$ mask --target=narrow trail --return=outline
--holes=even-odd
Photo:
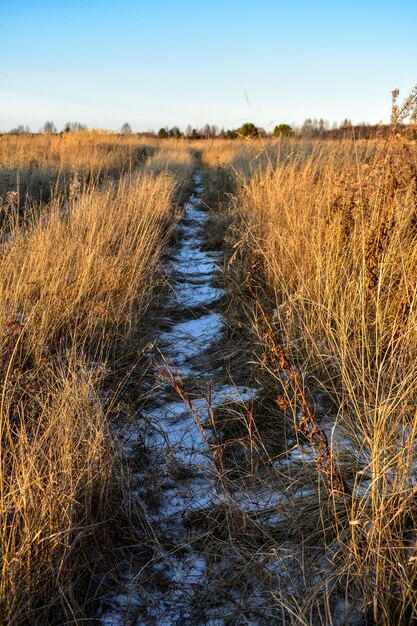
[[[193,191],[177,229],[177,244],[170,252],[168,269],[171,276],[172,293],[164,322],[164,330],[159,337],[155,357],[163,369],[168,363],[181,378],[192,402],[193,411],[189,410],[168,381],[163,380],[152,396],[152,403],[146,411],[146,432],[138,428],[152,459],[152,470],[156,478],[151,480],[148,475],[138,474],[137,494],[141,501],[147,502],[147,516],[157,538],[154,556],[150,565],[154,574],[159,572],[159,582],[147,589],[139,584],[140,576],[134,571],[126,572],[124,589],[111,600],[112,607],[101,616],[101,626],[135,625],[170,626],[189,624],[195,626],[206,624],[219,625],[241,622],[230,620],[230,612],[224,604],[239,605],[239,592],[232,592],[228,601],[220,597],[214,580],[227,578],[225,561],[232,566],[233,558],[226,553],[219,558],[207,547],[204,526],[196,529],[194,523],[205,512],[231,506],[230,496],[222,485],[213,459],[201,428],[209,434],[208,408],[235,402],[246,402],[256,395],[256,389],[226,385],[216,373],[210,357],[224,325],[220,306],[225,292],[214,284],[222,257],[222,252],[207,250],[204,244],[208,213],[204,210],[202,200],[204,191],[201,174],[197,172],[193,178]],[[265,498],[259,497],[238,505],[254,511],[274,510],[274,494],[269,491]],[[250,600],[255,607],[260,601],[255,592]],[[203,394],[210,388],[211,392],[209,403]]]

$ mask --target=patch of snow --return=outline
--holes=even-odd
[[[177,366],[185,363],[188,359],[201,353],[220,332],[222,328],[222,320],[219,313],[214,312],[206,315],[173,325],[171,329],[161,335],[160,345],[165,353],[174,361]]]
[[[100,617],[102,626],[118,626],[124,624],[131,608],[137,609],[134,620],[128,622],[136,625],[173,626],[186,623],[199,625],[204,622],[194,620],[194,598],[210,585],[209,570],[205,555],[196,548],[188,538],[184,520],[193,512],[207,511],[217,504],[228,503],[271,524],[280,522],[279,505],[283,495],[266,488],[259,488],[253,493],[236,492],[229,496],[220,488],[214,460],[210,451],[209,407],[205,398],[200,396],[192,400],[192,413],[182,400],[172,400],[172,390],[164,380],[154,395],[154,404],[146,410],[146,429],[138,423],[137,433],[131,431],[126,438],[126,447],[132,448],[142,437],[156,465],[160,481],[159,507],[147,513],[149,520],[173,547],[169,549],[161,547],[152,566],[155,571],[161,571],[167,581],[166,589],[156,589],[151,598],[136,591],[134,581],[125,583],[125,593],[115,594],[111,603],[113,607]],[[209,216],[203,209],[201,197],[204,192],[201,175],[194,175],[194,193],[185,207],[183,218],[178,227],[178,244],[171,254],[170,265],[173,293],[166,321],[169,327],[159,338],[158,346],[168,363],[172,362],[180,375],[196,382],[203,389],[211,385],[211,409],[221,404],[251,401],[257,394],[257,390],[250,387],[219,384],[211,379],[208,350],[218,338],[223,328],[223,320],[219,311],[201,314],[201,307],[212,308],[224,295],[224,290],[212,285],[222,252],[204,251],[203,228]],[[255,584],[249,599],[244,598],[239,590],[230,590],[231,606],[207,608],[204,624],[224,626],[237,607],[249,601],[256,607],[263,603]],[[147,478],[139,472],[136,493],[140,499]],[[186,319],[176,322],[178,314],[186,311]],[[204,438],[199,425],[206,429]],[[250,623],[255,625],[259,622],[255,618]]]

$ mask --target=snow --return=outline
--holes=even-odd
[[[160,506],[146,514],[159,535],[175,547],[169,550],[160,546],[152,567],[162,572],[167,582],[165,590],[155,589],[151,598],[147,594],[143,598],[128,576],[125,581],[125,589],[109,600],[110,607],[101,617],[102,626],[118,626],[122,624],[170,626],[187,623],[200,624],[193,619],[194,594],[211,587],[209,569],[205,554],[194,546],[184,521],[192,512],[210,511],[216,505],[235,507],[272,525],[281,521],[279,509],[283,494],[264,487],[253,492],[237,491],[227,494],[221,486],[210,448],[209,407],[205,398],[195,393],[191,396],[192,412],[181,399],[173,399],[173,392],[168,382],[163,379],[154,394],[154,403],[146,409],[146,429],[138,422],[137,431],[130,432],[126,438],[126,446],[130,451],[142,436],[160,476]],[[178,226],[178,246],[172,250],[169,262],[172,281],[172,296],[168,305],[166,322],[169,329],[159,336],[155,359],[163,367],[159,354],[163,354],[166,362],[173,365],[185,384],[194,382],[203,389],[211,388],[211,409],[221,404],[251,401],[257,394],[257,389],[245,386],[236,387],[213,380],[210,352],[223,327],[223,318],[217,307],[225,291],[213,285],[222,253],[204,250],[203,230],[209,215],[203,210],[201,198],[203,191],[201,176],[197,173],[194,177],[194,194],[185,207],[184,217]],[[204,624],[223,626],[229,622],[228,614],[247,601],[237,589],[232,591],[228,606],[213,606]],[[146,488],[146,476],[139,473],[135,494],[141,499]],[[262,594],[255,583],[250,599],[254,607],[262,605]],[[132,606],[135,618],[126,620]],[[255,618],[249,622],[255,626],[259,621]],[[204,438],[198,423],[206,430]],[[274,559],[269,555],[266,564]]]

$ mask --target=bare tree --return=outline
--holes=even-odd
[[[121,134],[125,135],[129,135],[132,134],[132,129],[129,123],[125,122],[121,128]]]
[[[10,134],[21,134],[30,133],[30,129],[28,125],[24,126],[22,125],[18,125],[17,127],[10,130]]]
[[[307,118],[304,122],[302,127],[301,130],[301,134],[302,136],[307,138],[311,138],[313,134],[313,123],[311,119],[312,118]]]
[[[46,121],[43,127],[43,132],[46,133],[52,134],[57,132],[57,130],[53,121]]]
[[[203,137],[203,138],[207,139],[210,138],[211,134],[211,128],[209,124],[207,123],[206,123],[200,132]]]

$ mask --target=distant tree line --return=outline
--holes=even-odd
[[[258,137],[295,137],[313,139],[317,138],[328,139],[342,139],[346,138],[367,139],[385,136],[389,128],[389,124],[373,124],[363,123],[353,125],[349,119],[345,119],[339,124],[335,122],[331,125],[327,120],[307,118],[301,126],[291,126],[286,123],[277,124],[270,132],[248,121],[238,128],[232,129],[220,129],[215,125],[206,123],[203,127],[199,128],[188,125],[183,132],[178,126],[160,128],[158,132],[151,131],[139,133],[133,133],[131,126],[127,121],[123,124],[118,133],[126,136],[134,134],[146,137],[158,137],[164,139],[175,138],[193,139],[250,139]],[[69,133],[89,130],[87,126],[77,121],[68,121],[64,126],[61,133]],[[53,121],[47,120],[38,132],[48,134],[54,134],[58,131]],[[8,132],[12,134],[23,134],[32,132],[27,125],[19,125]],[[413,138],[417,138],[415,128],[405,126],[403,130]]]
[[[61,131],[58,131],[53,121],[47,120],[38,132],[46,134],[66,133],[84,131],[88,131],[88,125],[76,121],[69,121],[65,123]],[[31,134],[31,131],[28,125],[18,125],[17,127],[13,128],[9,132],[9,134]],[[133,132],[130,124],[126,122],[122,126],[119,133],[125,135],[129,135]]]
[[[18,125],[17,127],[10,130],[9,133],[12,134],[27,134],[31,132],[30,129],[28,125]]]
[[[215,126],[207,124],[199,129],[189,125],[183,133],[176,125],[170,129],[166,127],[160,129],[156,135],[160,138],[211,139],[215,138],[226,139],[249,139],[258,137],[293,137],[313,139],[317,138],[328,139],[344,139],[348,138],[363,139],[369,139],[385,136],[390,128],[389,124],[375,124],[363,123],[354,125],[349,119],[345,119],[339,124],[335,122],[331,125],[327,120],[307,118],[301,126],[292,126],[286,123],[277,124],[270,132],[250,122],[244,123],[241,127],[234,129],[219,129]],[[415,130],[404,126],[404,131],[409,133],[414,139]]]
[[[83,131],[88,130],[88,126],[79,122],[67,122],[64,127],[63,130],[65,132],[72,132]],[[44,130],[44,132],[49,132],[46,130]]]

